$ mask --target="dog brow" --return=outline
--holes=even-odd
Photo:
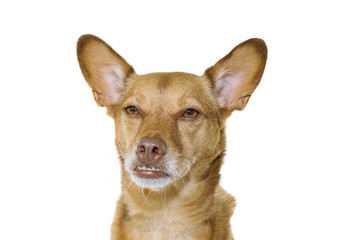
[[[128,81],[129,86],[130,88],[133,92],[137,101],[140,102],[139,96],[138,95],[136,91],[135,90],[135,89],[132,84],[131,81]]]

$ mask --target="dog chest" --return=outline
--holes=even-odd
[[[134,223],[135,222],[125,224],[126,226],[128,238],[127,239],[157,240],[194,240],[211,239],[211,230],[210,225],[206,224],[193,224],[190,219],[187,223],[179,222],[174,219],[164,219],[150,218],[140,222]]]

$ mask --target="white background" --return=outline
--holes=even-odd
[[[263,38],[267,43],[269,51],[268,61],[263,79],[244,112],[235,112],[228,122],[228,152],[222,171],[222,186],[237,198],[237,206],[232,222],[235,239],[250,240],[274,239],[279,240],[360,239],[360,129],[359,125],[360,81],[360,63],[359,6],[353,1],[95,1],[1,1],[0,6],[0,105],[0,240],[22,239],[51,240],[108,239],[116,201],[120,193],[120,173],[114,142],[113,121],[95,103],[91,93],[79,70],[76,55],[76,43],[78,36],[90,32],[104,39],[128,61],[140,74],[159,71],[182,71],[200,74],[241,42],[253,37]]]

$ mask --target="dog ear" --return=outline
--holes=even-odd
[[[131,74],[135,73],[133,68],[119,55],[108,45],[104,41],[97,37],[92,35],[84,35],[79,38],[77,45],[77,54],[79,63],[83,76],[92,90],[96,101],[99,106],[108,106],[118,102],[124,90],[126,84],[126,80]]]
[[[216,64],[205,71],[205,75],[212,81],[215,91],[215,93],[221,108],[231,111],[236,110],[243,110],[245,107],[251,95],[259,83],[263,74],[267,57],[267,48],[265,42],[260,39],[250,39],[237,46],[227,55],[216,63]]]

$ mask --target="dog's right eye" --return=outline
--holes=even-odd
[[[126,109],[125,109],[127,113],[131,115],[135,115],[139,114],[138,109],[134,106],[128,106],[130,107],[126,107]]]
[[[196,110],[192,109],[186,109],[182,116],[186,118],[193,118],[195,117],[200,113]]]

